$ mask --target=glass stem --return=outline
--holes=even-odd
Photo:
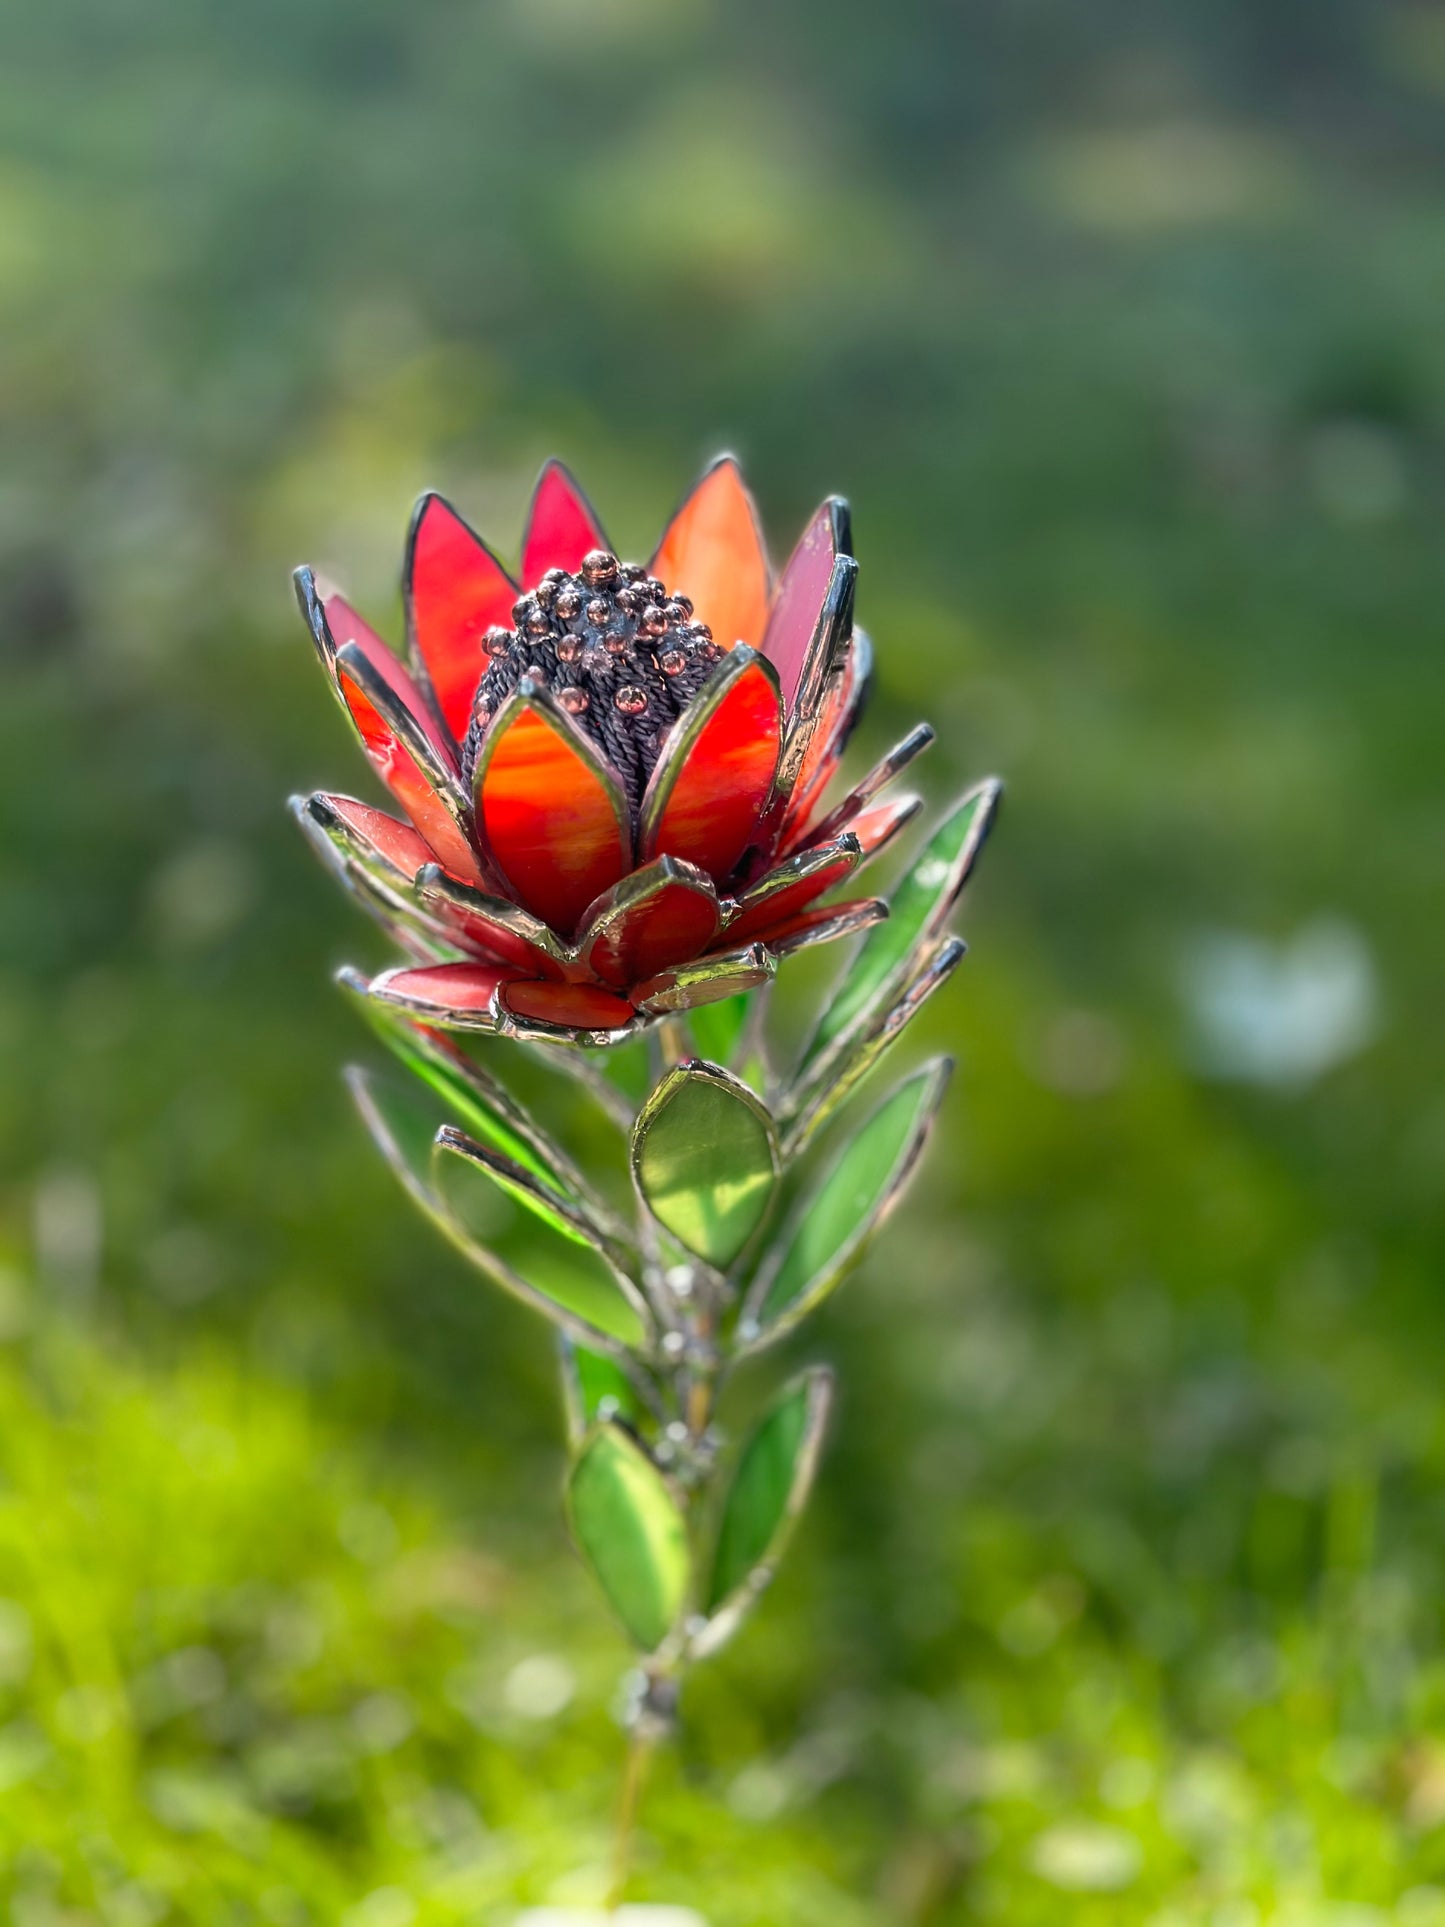
[[[622,1902],[630,1874],[633,1842],[648,1765],[656,1741],[641,1722],[631,1732],[623,1768],[614,1838],[611,1880],[605,1905],[609,1912],[615,1911]]]

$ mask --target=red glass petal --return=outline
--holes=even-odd
[[[441,760],[452,770],[458,767],[455,743],[434,712],[429,695],[395,653],[364,620],[346,598],[318,582],[322,608],[337,651],[352,642],[418,722]]]
[[[750,841],[773,786],[781,744],[782,709],[774,670],[754,650],[741,645],[719,664],[708,684],[671,730],[644,796],[641,815],[643,856],[672,855],[696,864],[721,884],[735,867]]]
[[[586,552],[609,545],[594,511],[569,469],[553,458],[544,465],[533,495],[524,536],[520,574],[523,588],[532,588],[549,568],[557,567],[575,574]]]
[[[426,964],[443,960],[458,947],[450,929],[422,905],[413,883],[413,870],[405,866],[414,858],[423,865],[433,860],[421,837],[383,813],[348,799],[318,794],[290,799],[291,813],[322,862],[405,953]],[[368,819],[375,819],[389,848],[384,852],[367,836]]]
[[[417,898],[467,946],[538,976],[559,981],[566,975],[566,954],[546,924],[518,906],[457,882],[433,864],[424,869],[416,879]]]
[[[499,985],[512,981],[519,974],[508,966],[477,963],[451,963],[416,969],[405,967],[384,972],[370,983],[369,994],[383,1002],[397,1006],[441,1029],[494,1029],[493,1001]]]
[[[649,566],[670,590],[690,596],[697,620],[709,624],[715,640],[726,649],[741,641],[757,647],[766,627],[769,587],[768,563],[755,508],[734,457],[722,457],[699,480],[671,521]]]
[[[459,796],[449,809],[440,792],[451,785],[450,773],[433,755],[422,728],[382,681],[380,674],[352,643],[337,653],[334,672],[338,689],[372,763],[437,858],[456,875],[480,882],[482,872],[466,835],[458,822]]]
[[[886,917],[888,906],[882,899],[853,899],[836,905],[811,908],[768,931],[765,940],[768,948],[780,957],[817,943],[854,935]]]
[[[442,719],[459,742],[469,726],[474,695],[485,665],[480,639],[491,624],[511,625],[511,609],[517,595],[516,585],[486,545],[441,496],[426,493],[417,504],[408,539],[404,590],[410,637],[430,682]]]
[[[866,862],[884,849],[907,823],[917,815],[922,806],[922,798],[916,794],[907,794],[877,804],[854,817],[846,826],[858,839],[862,850],[862,860]]]
[[[804,655],[779,767],[776,802],[770,825],[775,836],[791,813],[789,805],[812,754],[812,745],[823,724],[830,684],[845,661],[851,636],[858,564],[850,555],[834,555],[826,591]]]
[[[414,829],[383,811],[346,796],[323,793],[319,798],[359,841],[402,879],[410,883],[421,868],[435,860],[427,843]]]
[[[578,984],[547,984],[535,982],[513,982],[499,991],[498,1004],[510,1016],[551,1028],[585,1030],[613,1030],[623,1028],[634,1019],[633,1006],[626,1000],[598,987]]]
[[[842,665],[825,690],[818,721],[807,742],[786,814],[787,841],[796,841],[792,826],[810,816],[820,803],[864,708],[872,683],[874,657],[867,634],[856,628]]]
[[[491,721],[474,776],[478,824],[488,850],[520,902],[560,933],[570,936],[586,909],[628,869],[631,859],[631,821],[620,783],[587,739],[543,693],[525,680]]]
[[[837,556],[848,548],[846,503],[832,497],[821,505],[810,521],[783,572],[774,595],[762,647],[777,670],[786,712],[793,713],[809,652],[821,618]]]
[[[854,827],[854,820],[862,809],[934,741],[934,731],[930,725],[919,724],[870,770],[823,820],[811,828],[801,827],[793,831],[791,840],[794,844],[805,839],[810,845],[829,837],[846,827]]]
[[[709,876],[694,866],[666,856],[623,879],[590,910],[579,948],[581,958],[604,983],[620,988],[652,976],[668,966],[701,955],[718,932],[721,911]]]
[[[841,884],[860,863],[861,849],[857,838],[846,833],[820,849],[810,850],[780,865],[740,900],[740,914],[727,926],[726,939],[730,946],[764,934],[800,912],[822,895]]]

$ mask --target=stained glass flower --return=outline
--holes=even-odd
[[[413,515],[404,563],[405,648],[395,653],[343,595],[303,567],[297,595],[327,675],[400,816],[344,795],[319,793],[292,804],[303,827],[363,906],[389,931],[409,959],[366,985],[370,997],[439,1029],[496,1031],[598,1044],[620,1041],[659,1017],[763,983],[790,950],[858,930],[887,913],[875,897],[839,894],[914,812],[918,799],[879,796],[932,735],[920,726],[834,808],[823,800],[868,689],[871,648],[853,622],[856,573],[845,503],[825,500],[775,579],[752,501],[733,458],[712,464],[681,504],[647,565],[619,561],[580,487],[561,463],[547,463],[532,499],[516,578],[440,494],[424,494]]]

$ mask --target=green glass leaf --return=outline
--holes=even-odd
[[[688,1024],[698,1051],[704,1058],[722,1064],[727,1064],[738,1045],[756,993],[744,992],[735,996],[695,1008],[688,1015]]]
[[[711,1616],[742,1591],[756,1597],[767,1583],[804,1508],[815,1472],[832,1395],[832,1372],[816,1366],[788,1385],[751,1436],[740,1457],[723,1509],[706,1606]],[[709,1639],[709,1651],[721,1641]]]
[[[784,1155],[789,1162],[800,1154],[898,1039],[931,996],[946,982],[967,951],[961,938],[949,936],[923,949],[910,973],[885,997],[880,997],[852,1026],[822,1067],[826,1074],[804,1079],[791,1093],[785,1118]]]
[[[684,1517],[664,1478],[638,1443],[617,1424],[602,1422],[587,1435],[572,1466],[567,1489],[567,1511],[574,1540],[627,1633],[644,1652],[654,1652],[676,1623],[686,1602],[690,1573],[690,1558]]]
[[[803,1065],[809,1066],[909,969],[916,944],[940,933],[971,871],[996,814],[1002,786],[992,778],[968,793],[946,818],[892,896],[888,918],[871,929],[841,983],[826,1006],[804,1054]]]
[[[493,1218],[498,1194],[530,1211],[542,1236],[532,1235],[526,1251],[526,1277],[545,1299],[633,1349],[645,1345],[650,1334],[650,1314],[641,1293],[626,1269],[626,1256],[600,1237],[581,1215],[538,1187],[523,1170],[446,1125],[437,1133],[431,1153],[431,1186],[449,1217],[469,1236],[476,1225],[487,1226]]]
[[[652,1341],[651,1319],[636,1287],[597,1255],[544,1232],[529,1249],[526,1279],[488,1243],[497,1231],[503,1193],[489,1178],[455,1158],[445,1194],[435,1165],[438,1104],[421,1084],[379,1078],[372,1072],[353,1066],[345,1075],[369,1133],[411,1197],[458,1251],[496,1284],[586,1344],[601,1351],[645,1348]]]
[[[750,1089],[718,1066],[693,1059],[674,1068],[662,1079],[641,1111],[633,1137],[632,1164],[639,1191],[651,1212],[684,1246],[713,1265],[724,1269],[740,1254],[768,1207],[779,1169],[776,1133],[770,1116]]]
[[[428,1030],[402,1012],[391,1009],[365,994],[365,980],[352,970],[338,972],[338,981],[385,1045],[441,1098],[451,1120],[567,1197],[587,1198],[587,1185],[565,1155],[489,1071],[466,1056],[462,1049],[444,1034]]]
[[[581,1437],[596,1420],[620,1417],[634,1427],[643,1415],[643,1405],[636,1386],[616,1359],[579,1343],[564,1335],[560,1337],[561,1363],[569,1433],[575,1439]]]
[[[600,1230],[580,1208],[567,1199],[555,1186],[540,1178],[522,1164],[449,1124],[438,1134],[438,1143],[445,1149],[484,1168],[497,1187],[515,1203],[573,1244],[598,1247],[607,1241]]]
[[[802,1202],[771,1261],[765,1264],[751,1290],[738,1333],[749,1347],[769,1343],[794,1326],[834,1289],[861,1254],[899,1195],[917,1159],[946,1088],[952,1060],[937,1059],[904,1081],[873,1113]]]

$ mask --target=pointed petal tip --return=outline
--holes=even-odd
[[[758,513],[736,456],[726,453],[714,458],[694,483],[670,519],[652,558],[651,569],[672,589],[692,598],[698,620],[707,622],[719,644],[727,649],[739,641],[759,643],[767,620],[770,568]]]
[[[825,504],[830,516],[834,545],[839,554],[853,555],[852,520],[851,506],[847,498],[837,495],[829,495]]]
[[[529,502],[523,538],[520,577],[522,587],[532,587],[551,566],[574,572],[589,549],[610,546],[598,514],[569,465],[552,455],[542,465]]]
[[[428,680],[439,710],[453,736],[460,742],[470,722],[472,698],[484,667],[480,638],[490,623],[508,621],[518,584],[486,543],[439,491],[427,490],[416,501],[407,535],[403,573],[403,594],[410,651]]]

